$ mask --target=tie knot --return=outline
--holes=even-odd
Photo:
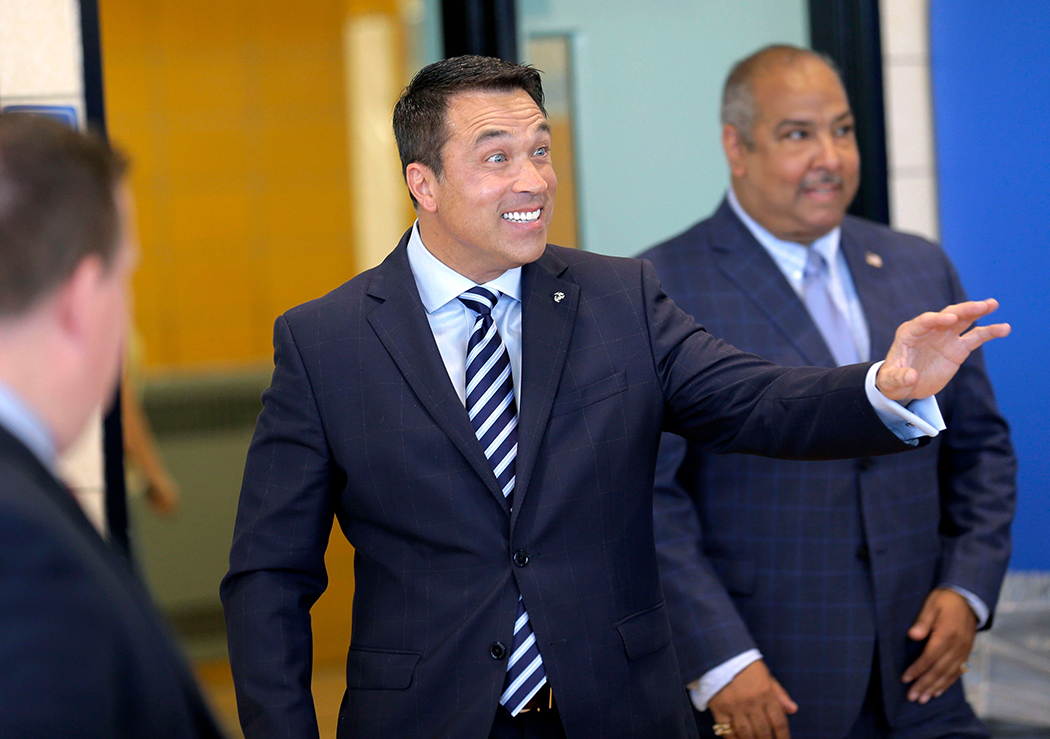
[[[804,277],[808,279],[820,279],[827,270],[827,263],[825,257],[821,253],[811,246],[807,251],[807,260],[804,269]]]
[[[459,296],[459,300],[467,307],[478,315],[485,316],[490,315],[491,311],[496,304],[500,296],[500,292],[477,286],[465,292]]]

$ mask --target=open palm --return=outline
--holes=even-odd
[[[876,378],[876,386],[886,397],[904,404],[916,399],[926,398],[940,391],[951,379],[970,353],[991,339],[1006,337],[1011,331],[1009,324],[997,324],[973,327],[975,321],[999,308],[996,299],[951,304],[938,312],[928,312],[902,324],[897,329],[894,341]]]

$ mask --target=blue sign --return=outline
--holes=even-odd
[[[69,106],[27,105],[9,105],[3,107],[0,112],[7,113],[29,113],[48,116],[56,119],[75,129],[78,129],[78,118],[76,108]]]

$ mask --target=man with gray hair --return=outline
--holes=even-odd
[[[978,351],[938,397],[949,429],[922,450],[893,458],[806,462],[711,454],[677,436],[664,435],[659,456],[654,505],[658,553],[677,654],[702,727],[738,737],[868,737],[986,736],[966,702],[960,681],[976,630],[989,624],[1010,552],[1009,528],[1014,512],[1016,460]],[[773,45],[737,63],[726,81],[722,106],[723,143],[732,179],[726,199],[711,217],[642,255],[652,261],[669,295],[708,329],[735,346],[785,365],[844,365],[881,355],[892,341],[900,318],[966,298],[945,252],[932,243],[845,214],[859,184],[859,160],[852,113],[842,83],[828,60],[806,49]]]
[[[128,283],[136,258],[129,191],[123,183],[125,162],[104,143],[50,119],[22,114],[0,115],[0,542],[0,737],[136,737],[187,739],[220,735],[186,665],[143,586],[124,558],[99,535],[66,487],[55,476],[56,457],[79,437],[93,412],[112,397],[116,384],[127,315]]]

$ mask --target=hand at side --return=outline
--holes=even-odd
[[[902,682],[912,684],[908,692],[908,700],[922,704],[943,694],[965,671],[964,666],[972,648],[977,628],[977,617],[963,596],[947,588],[937,588],[929,594],[915,622],[908,632],[908,637],[914,641],[928,640],[922,654],[903,673]]]
[[[709,705],[716,723],[730,723],[734,729],[730,739],[790,739],[790,734],[786,715],[798,712],[798,707],[777,680],[773,678],[764,662],[760,660],[750,664],[735,676],[733,680],[711,698]]]

